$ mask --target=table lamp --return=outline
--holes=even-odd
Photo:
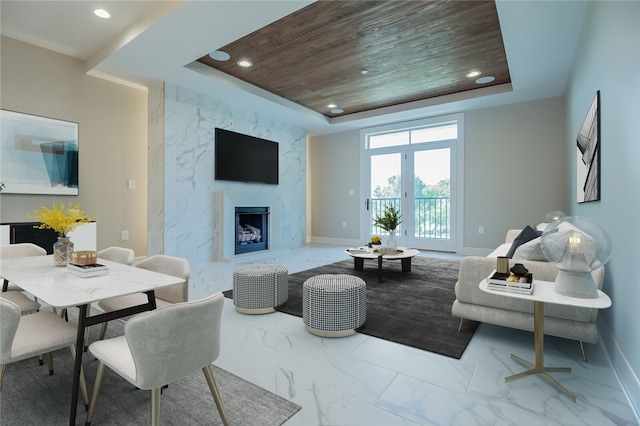
[[[554,286],[554,291],[562,295],[581,298],[598,298],[598,293],[591,272],[603,266],[609,260],[611,248],[611,240],[606,231],[596,222],[588,218],[577,216],[565,216],[559,220],[550,223],[541,236],[541,248],[547,259],[559,269]]]
[[[551,223],[556,222],[563,218],[567,216],[564,212],[558,210],[554,210],[547,213],[544,218],[543,222],[546,223]]]

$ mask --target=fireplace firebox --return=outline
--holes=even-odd
[[[241,254],[258,251],[269,249],[268,232],[269,207],[235,207],[236,242],[235,247],[235,254]]]

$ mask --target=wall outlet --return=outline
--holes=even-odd
[[[478,229],[478,233],[480,234],[484,234],[484,226],[479,226]]]
[[[347,222],[345,221],[342,222],[342,227],[345,228],[347,227]]]
[[[136,188],[136,181],[133,179],[129,179],[128,182],[128,189],[130,189],[132,190]]]
[[[127,240],[129,239],[129,235],[128,230],[127,232],[126,230],[121,232],[121,239],[123,240]]]

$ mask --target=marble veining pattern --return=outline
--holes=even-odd
[[[578,398],[575,404],[539,377],[529,377],[506,384],[503,377],[523,370],[521,365],[510,359],[510,353],[533,360],[533,333],[485,324],[481,324],[461,359],[457,360],[360,334],[338,339],[319,338],[306,332],[301,318],[281,313],[253,316],[236,313],[231,300],[227,298],[223,314],[222,353],[216,364],[303,407],[284,426],[330,425],[464,425],[639,425],[637,420],[617,380],[602,345],[584,344],[590,361],[583,363],[576,342],[549,336],[545,337],[545,360],[547,365],[572,367],[572,373],[551,373]],[[280,263],[292,273],[345,259],[343,247],[317,246],[238,256],[228,262],[203,263],[192,266],[189,298],[194,299],[232,288],[232,273],[240,265],[252,263]]]
[[[67,271],[66,267],[54,266],[53,255],[3,259],[0,265],[0,275],[10,281],[16,283],[27,292],[32,294],[41,301],[57,308],[73,307],[95,302],[103,299],[152,290],[165,286],[184,282],[184,279],[161,274],[145,269],[132,267],[103,259],[98,260],[110,269],[107,274],[93,277],[79,277]]]
[[[147,184],[147,255],[163,254],[164,206],[163,196],[164,192],[163,184],[164,166],[163,154],[164,138],[164,84],[160,83],[149,88],[148,103],[148,137]]]
[[[211,96],[198,93],[182,87],[166,84],[164,90],[164,133],[163,158],[156,152],[150,160],[150,167],[161,159],[163,166],[162,171],[153,173],[154,188],[162,181],[162,192],[155,190],[149,193],[150,202],[149,225],[149,251],[153,254],[161,242],[163,254],[184,256],[193,264],[212,261],[223,258],[216,253],[221,241],[227,241],[230,237],[222,235],[221,216],[216,205],[216,192],[222,192],[231,197],[249,192],[260,198],[279,203],[280,217],[275,220],[281,226],[271,230],[272,234],[277,233],[279,245],[275,248],[295,248],[304,245],[306,237],[306,133],[304,129],[270,119],[246,110],[231,107]],[[279,185],[252,184],[218,181],[214,180],[214,134],[217,127],[278,142],[279,146]],[[163,229],[161,238],[155,233],[157,229]],[[163,209],[157,208],[159,198]],[[160,110],[160,106],[155,104],[154,111]],[[152,98],[157,103],[157,96]]]

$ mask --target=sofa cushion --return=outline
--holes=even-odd
[[[481,281],[487,278],[496,267],[496,260],[492,258],[487,258],[472,256],[466,256],[461,261],[458,281],[455,286],[456,299],[464,303],[520,312],[533,313],[534,304],[532,300],[508,297],[488,293],[480,289],[479,285]],[[595,309],[545,303],[544,308],[545,315],[572,321],[585,322],[594,322],[599,311]],[[525,261],[524,266],[533,274],[534,280],[549,281],[555,281],[558,270],[551,262]],[[597,287],[601,288],[602,283],[603,271],[594,271],[592,275]],[[516,261],[510,260],[510,268],[514,265]]]
[[[486,256],[491,258],[504,257],[510,248],[512,244],[510,243],[504,243],[506,244],[502,244],[499,246],[492,252],[488,255]]]
[[[517,248],[521,245],[541,236],[542,232],[535,229],[528,225],[527,225],[514,240],[511,247],[507,253],[505,257],[512,258]]]
[[[512,258],[515,260],[517,260],[548,261],[542,250],[541,245],[541,237],[537,237],[521,245],[516,249]]]

